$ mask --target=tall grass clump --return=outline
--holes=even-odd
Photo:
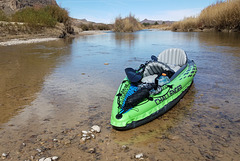
[[[205,28],[210,29],[214,28],[212,29],[218,30],[220,31],[224,29],[231,30],[235,30],[240,31],[240,0],[228,0],[224,1],[218,1],[215,3],[207,7],[201,11],[200,15],[195,18],[194,17],[186,18],[184,20],[177,22],[172,25],[172,30],[176,30],[179,29],[184,31],[193,28],[198,29],[196,28],[203,29]]]
[[[66,23],[67,22],[69,18],[68,13],[66,10],[61,8],[57,6],[47,6],[45,7],[41,7],[39,8],[35,7],[31,8],[29,7],[21,10],[12,15],[12,21],[19,22],[23,22],[27,23],[32,26],[38,26],[53,27],[55,26],[57,22],[64,23]]]
[[[240,27],[240,0],[229,0],[222,2],[218,2],[215,4],[209,6],[203,10],[202,11],[199,16],[198,18],[199,24],[204,26],[205,27],[210,28],[214,28],[219,30],[224,29],[233,29],[237,27]]]
[[[172,29],[172,30],[176,31],[178,29],[182,29],[184,31],[190,31],[196,28],[197,28],[198,22],[196,17],[189,17],[185,18],[181,21],[173,23],[171,27]]]
[[[6,15],[1,9],[0,11],[0,21],[8,21],[9,19]]]
[[[115,19],[114,27],[114,31],[117,32],[132,32],[137,31],[142,29],[142,27],[141,23],[137,21],[137,20],[133,15],[129,14],[129,16],[124,18],[118,17]]]

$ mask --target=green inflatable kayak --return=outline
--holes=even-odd
[[[134,128],[142,125],[149,122],[170,110],[188,91],[193,81],[193,79],[197,71],[197,67],[193,60],[189,60],[184,50],[175,48],[167,49],[160,53],[158,57],[152,56],[152,60],[142,64],[138,70],[135,70],[131,68],[126,68],[125,71],[127,76],[122,82],[115,96],[112,107],[111,120],[111,124],[115,129],[120,130],[126,130]]]

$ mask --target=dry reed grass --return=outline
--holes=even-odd
[[[221,30],[225,29],[230,30],[235,30],[240,31],[240,0],[229,0],[225,1],[219,1],[207,7],[201,11],[200,15],[195,18],[193,17],[185,18],[184,20],[177,22],[172,25],[172,30],[176,30],[179,29],[184,31],[188,31],[192,29],[202,29],[206,28],[210,29],[213,28],[220,31]]]
[[[118,17],[115,19],[114,30],[116,32],[132,32],[137,31],[142,29],[142,27],[141,23],[137,21],[137,20],[133,15],[129,14],[129,16],[124,18]]]

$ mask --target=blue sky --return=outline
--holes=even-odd
[[[56,0],[59,5],[69,11],[71,17],[81,19],[85,18],[90,21],[106,23],[114,23],[115,18],[119,16],[125,17],[131,13],[137,18],[141,21],[146,18],[153,20],[165,20],[163,21],[170,20],[175,21],[182,20],[184,17],[195,16],[200,13],[202,9],[216,2],[216,0]]]

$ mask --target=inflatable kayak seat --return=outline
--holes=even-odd
[[[173,70],[176,72],[179,69],[184,65],[187,63],[187,55],[184,50],[176,48],[173,48],[165,50],[164,51],[160,53],[158,57],[158,61],[159,61],[166,64]]]
[[[148,76],[156,74],[159,75],[165,71],[171,71],[170,67],[169,67],[166,65],[160,62],[151,62],[147,64],[144,70],[143,74],[143,78]]]

